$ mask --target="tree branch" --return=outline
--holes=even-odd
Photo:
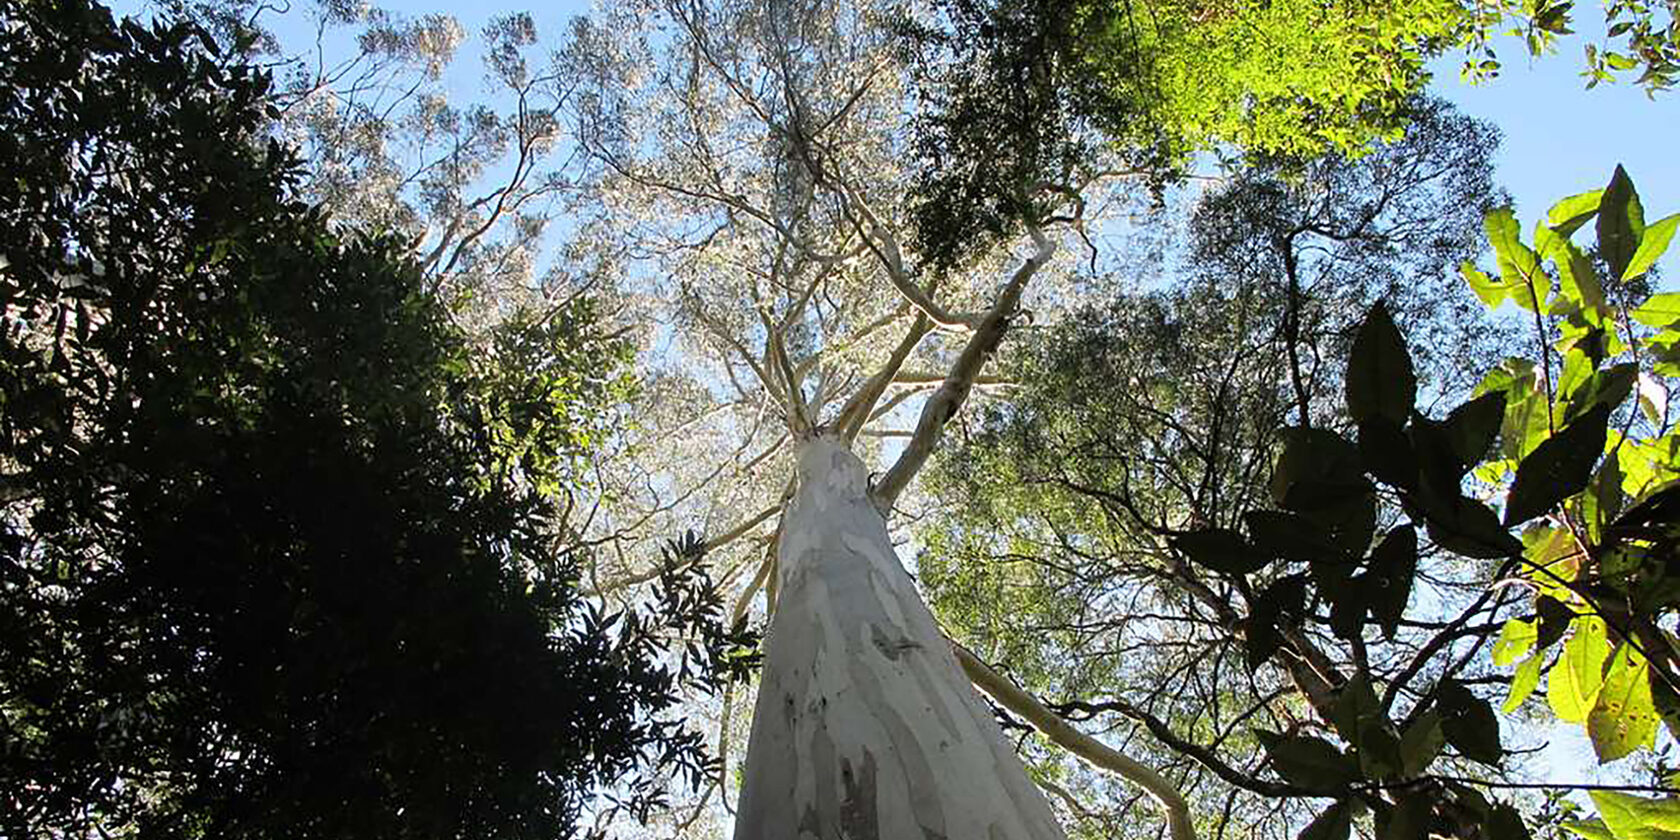
[[[965,672],[974,684],[1006,709],[1030,722],[1045,737],[1096,767],[1114,772],[1148,792],[1162,808],[1172,840],[1195,840],[1196,835],[1190,818],[1187,802],[1175,787],[1152,769],[1124,755],[1074,727],[1031,695],[992,669],[960,644],[952,641],[952,648]]]
[[[1029,225],[1029,231],[1034,241],[1035,251],[1014,273],[963,349],[945,380],[923,405],[915,434],[897,460],[871,492],[872,500],[883,513],[887,511],[930,456],[946,425],[962,405],[986,360],[998,347],[1014,314],[1027,281],[1046,263],[1054,252],[1055,245],[1035,226]]]

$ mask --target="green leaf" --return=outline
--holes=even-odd
[[[1485,831],[1487,840],[1530,840],[1531,835],[1517,810],[1506,803],[1496,803],[1488,819]]]
[[[1593,467],[1603,453],[1609,410],[1608,406],[1599,403],[1557,434],[1544,441],[1520,463],[1506,502],[1504,525],[1510,526],[1549,512],[1564,499],[1584,490],[1591,478]]]
[[[1659,722],[1650,687],[1648,662],[1625,641],[1617,649],[1604,675],[1604,682],[1596,701],[1587,718],[1587,731],[1601,764],[1624,757],[1636,749],[1652,747]]]
[[[1550,404],[1545,394],[1530,382],[1523,387],[1513,387],[1507,391],[1507,408],[1500,432],[1502,453],[1509,459],[1519,460],[1531,453],[1549,434],[1551,429]]]
[[[1367,471],[1378,480],[1391,486],[1411,489],[1415,487],[1418,475],[1418,465],[1410,441],[1398,424],[1381,417],[1359,424],[1357,445],[1361,459]]]
[[[1635,188],[1622,167],[1618,165],[1602,197],[1597,222],[1597,236],[1600,253],[1609,266],[1612,277],[1623,277],[1630,264],[1644,233],[1643,211]],[[1617,56],[1612,52],[1607,57],[1614,65]]]
[[[1274,559],[1246,542],[1241,535],[1228,529],[1212,528],[1177,535],[1171,538],[1171,545],[1197,564],[1217,572],[1230,575],[1242,575],[1258,571]]]
[[[1439,754],[1446,741],[1441,728],[1441,717],[1438,711],[1432,709],[1423,713],[1402,734],[1400,742],[1400,753],[1403,777],[1410,778],[1424,773]]]
[[[1493,391],[1454,408],[1444,422],[1444,431],[1449,444],[1466,470],[1482,462],[1497,436],[1504,416],[1507,394],[1503,391]]]
[[[1680,293],[1669,292],[1653,295],[1631,313],[1631,318],[1640,323],[1658,329],[1668,329],[1680,323]]]
[[[1613,410],[1620,406],[1632,392],[1637,380],[1638,370],[1634,363],[1629,362],[1615,365],[1596,372],[1573,394],[1563,415],[1564,422],[1569,422],[1597,405],[1603,405]]]
[[[1275,769],[1286,781],[1306,789],[1319,792],[1340,791],[1361,777],[1355,760],[1325,740],[1310,736],[1296,734],[1285,737],[1262,730],[1256,730],[1255,734],[1265,748]]]
[[[1645,799],[1616,791],[1593,790],[1588,793],[1600,812],[1600,818],[1616,840],[1680,840],[1680,798]]]
[[[1339,800],[1315,817],[1297,836],[1297,840],[1347,840],[1350,835],[1352,820],[1351,808],[1347,800]]]
[[[1583,224],[1597,214],[1604,190],[1599,189],[1562,199],[1553,205],[1548,212],[1546,222],[1560,237],[1567,238]]]
[[[1535,622],[1518,618],[1514,618],[1506,621],[1491,651],[1492,660],[1496,666],[1508,667],[1527,655],[1533,648],[1538,636],[1538,630]]]
[[[1427,840],[1434,809],[1431,797],[1420,791],[1410,791],[1400,794],[1398,803],[1386,812],[1379,811],[1375,822],[1376,840]]]
[[[1543,654],[1538,653],[1520,663],[1512,678],[1506,700],[1500,710],[1508,714],[1515,711],[1531,696],[1538,685],[1544,658]]]
[[[1680,222],[1680,214],[1673,214],[1654,223],[1645,229],[1640,239],[1638,248],[1621,276],[1624,282],[1645,273],[1665,252]]]
[[[1602,820],[1594,819],[1581,821],[1566,821],[1559,823],[1559,827],[1587,840],[1617,840]]]
[[[1519,227],[1511,208],[1497,208],[1484,215],[1484,227],[1495,252],[1500,274],[1499,284],[1504,290],[1504,294],[1523,308],[1533,312],[1542,312],[1552,293],[1552,279],[1542,270],[1538,256],[1521,239]]]
[[[1442,716],[1442,729],[1447,741],[1466,757],[1490,765],[1497,766],[1503,753],[1500,743],[1499,721],[1489,703],[1473,694],[1469,689],[1455,682],[1450,682],[1440,687],[1439,700]]]
[[[1360,670],[1337,692],[1331,712],[1331,724],[1342,738],[1357,748],[1360,743],[1360,731],[1367,718],[1380,717],[1385,723],[1388,719],[1383,714],[1379,699],[1375,693],[1366,674]]]
[[[1367,582],[1369,611],[1389,639],[1393,639],[1397,631],[1398,623],[1408,604],[1417,562],[1417,541],[1416,530],[1410,523],[1392,529],[1372,552]]]
[[[1551,261],[1558,271],[1560,299],[1579,309],[1590,324],[1601,324],[1606,313],[1606,305],[1601,282],[1592,261],[1565,236],[1543,225],[1537,225],[1535,232],[1535,249],[1541,257]]]
[[[1602,619],[1596,616],[1580,616],[1573,623],[1574,632],[1566,643],[1563,655],[1548,673],[1548,703],[1559,719],[1568,723],[1583,724],[1595,703],[1603,681],[1603,665],[1609,655],[1606,628]]]
[[[1416,395],[1416,380],[1411,360],[1402,336],[1394,324],[1384,303],[1379,301],[1370,308],[1354,340],[1345,378],[1345,391],[1349,414],[1357,424],[1376,418],[1384,418],[1402,426],[1412,410]]]

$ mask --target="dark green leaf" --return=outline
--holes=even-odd
[[[1445,743],[1445,738],[1441,728],[1441,715],[1435,710],[1430,710],[1419,716],[1402,734],[1400,742],[1400,757],[1403,777],[1411,778],[1424,773],[1439,754]]]
[[[1414,488],[1418,478],[1418,465],[1409,440],[1399,425],[1380,417],[1358,425],[1358,449],[1362,462],[1371,475],[1391,487]]]
[[[1568,423],[1595,406],[1603,405],[1613,410],[1621,405],[1632,392],[1637,376],[1637,366],[1631,362],[1620,364],[1595,372],[1574,392],[1563,415],[1563,422]]]
[[[1378,811],[1375,828],[1377,840],[1427,840],[1429,829],[1433,821],[1434,804],[1431,797],[1423,791],[1405,791],[1397,795],[1398,801],[1392,808]]]
[[[1243,515],[1251,540],[1255,546],[1271,555],[1287,559],[1308,561],[1342,556],[1329,534],[1322,527],[1298,514],[1282,511],[1250,511]]]
[[[1348,840],[1351,831],[1352,819],[1351,807],[1346,800],[1339,800],[1316,816],[1297,837],[1297,840]]]
[[[1555,435],[1544,441],[1520,463],[1506,502],[1505,526],[1515,525],[1548,512],[1564,499],[1585,489],[1591,477],[1593,468],[1603,453],[1609,410],[1608,406],[1599,403]]]
[[[1288,782],[1311,791],[1330,793],[1344,790],[1361,776],[1355,758],[1344,753],[1325,740],[1305,735],[1282,736],[1262,730],[1256,730],[1255,734],[1265,748],[1277,773]]]
[[[1466,757],[1490,765],[1497,766],[1503,754],[1500,743],[1499,722],[1492,708],[1486,700],[1478,697],[1460,684],[1453,682],[1442,685],[1437,695],[1442,716],[1442,729],[1447,741]]]
[[[1178,535],[1171,538],[1172,546],[1187,556],[1195,563],[1222,574],[1241,575],[1257,571],[1269,563],[1272,558],[1251,545],[1239,534],[1228,529],[1212,528]]]
[[[1386,637],[1393,640],[1408,602],[1417,563],[1417,539],[1415,527],[1409,524],[1396,527],[1387,534],[1371,554],[1369,608],[1372,616],[1382,628]]]
[[[1381,417],[1397,425],[1403,424],[1411,412],[1416,394],[1416,381],[1410,357],[1403,338],[1394,324],[1384,303],[1379,300],[1368,312],[1354,341],[1345,378],[1345,390],[1349,414],[1357,424]]]
[[[1493,808],[1486,824],[1486,840],[1531,840],[1531,835],[1517,810],[1508,804],[1496,803]]]
[[[1459,406],[1450,413],[1444,423],[1444,430],[1448,443],[1463,469],[1468,470],[1480,463],[1487,454],[1498,434],[1505,412],[1506,392],[1492,391]]]
[[[1643,211],[1635,188],[1622,167],[1618,165],[1602,197],[1597,222],[1597,235],[1600,254],[1609,266],[1612,277],[1622,277],[1631,263],[1644,232]],[[1610,58],[1614,62],[1615,54]]]

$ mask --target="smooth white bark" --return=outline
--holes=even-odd
[[[734,840],[1062,840],[1064,836],[1045,801],[974,690],[893,551],[882,515],[869,498],[865,467],[836,437],[822,436],[804,443],[799,453],[797,493],[784,517],[778,558],[779,602],[766,641],[767,651],[750,739]]]

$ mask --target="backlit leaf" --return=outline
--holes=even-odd
[[[1641,240],[1644,230],[1643,211],[1635,188],[1622,167],[1618,165],[1609,184],[1604,190],[1597,219],[1597,235],[1600,254],[1609,266],[1612,276],[1621,277],[1628,268]]]
[[[1584,490],[1591,478],[1593,467],[1602,455],[1610,407],[1599,403],[1559,432],[1543,442],[1520,463],[1506,502],[1504,524],[1510,526],[1549,512],[1562,500]]]
[[[1666,251],[1680,221],[1680,214],[1674,214],[1655,222],[1645,229],[1639,243],[1638,248],[1622,275],[1624,281],[1635,278],[1649,269]]]
[[[1548,673],[1547,702],[1559,719],[1568,723],[1584,723],[1595,703],[1603,681],[1603,664],[1610,654],[1605,623],[1598,616],[1580,616],[1573,623],[1574,632],[1565,644],[1564,654]]]
[[[1379,300],[1368,312],[1353,343],[1345,380],[1345,390],[1349,414],[1357,424],[1376,418],[1384,418],[1402,426],[1411,412],[1416,394],[1416,380],[1411,360],[1403,338],[1394,324],[1384,303]]]
[[[1624,641],[1617,649],[1604,675],[1604,682],[1596,701],[1587,718],[1587,730],[1600,762],[1604,763],[1624,757],[1636,749],[1653,745],[1658,722],[1649,681],[1649,666],[1643,657]]]

